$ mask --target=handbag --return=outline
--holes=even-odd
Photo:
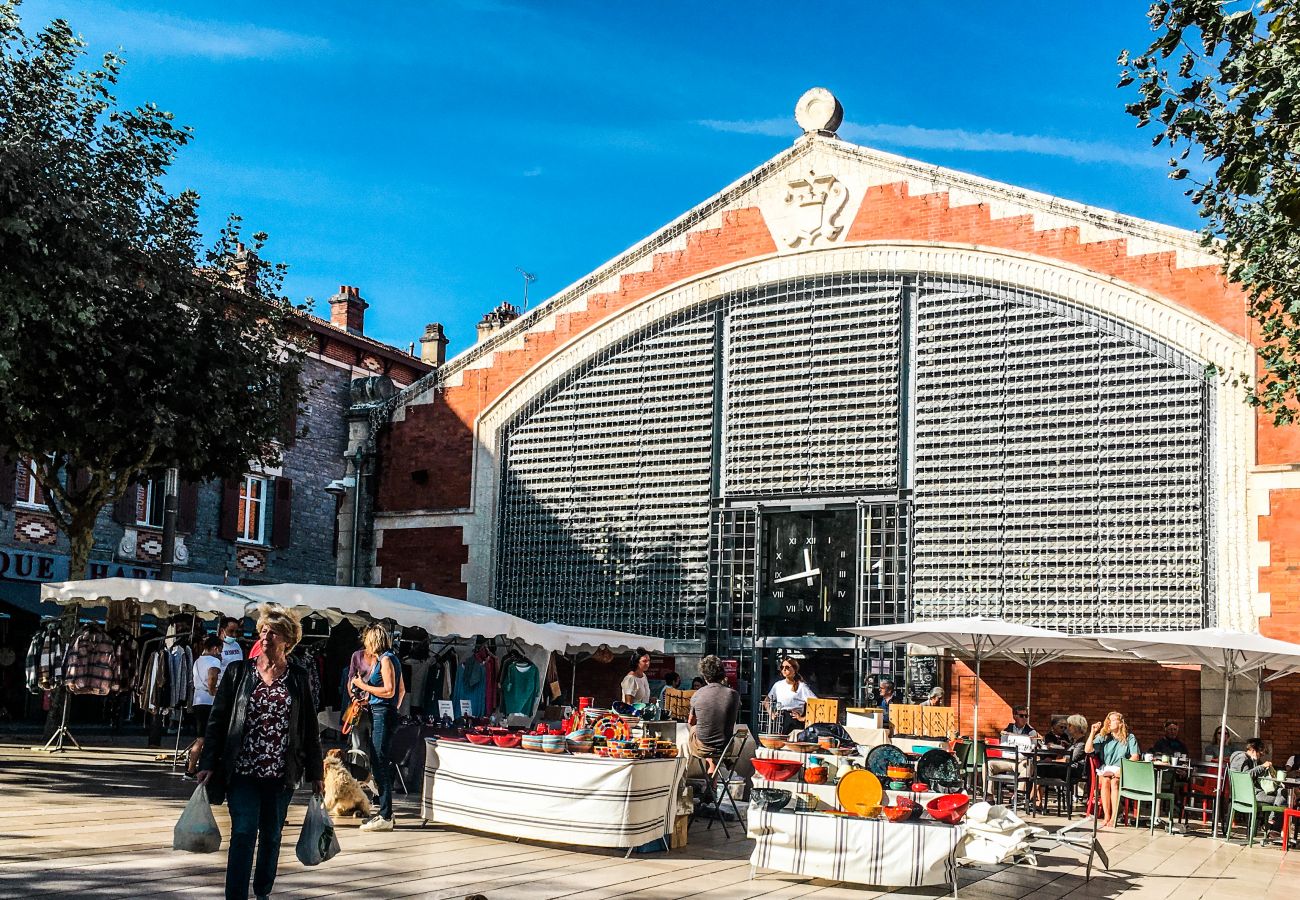
[[[366,710],[366,704],[355,698],[344,712],[341,718],[340,731],[342,735],[349,735],[355,727]]]

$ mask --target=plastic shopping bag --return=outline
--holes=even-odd
[[[221,843],[221,834],[211,808],[204,785],[198,785],[174,828],[173,849],[198,853],[209,853],[219,851]]]
[[[300,836],[296,846],[296,856],[305,866],[314,866],[335,856],[341,851],[332,821],[323,806],[323,798],[314,794],[310,799]]]

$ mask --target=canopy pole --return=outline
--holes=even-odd
[[[1033,652],[1026,654],[1027,677],[1026,692],[1026,699],[1025,704],[1027,712],[1026,720],[1027,724],[1031,721],[1030,717],[1032,713],[1031,703],[1032,693],[1032,675],[1035,663]]]
[[[1253,737],[1260,737],[1261,706],[1262,700],[1262,685],[1264,678],[1264,671],[1261,667],[1256,673],[1255,711],[1254,720],[1254,728]]]
[[[1222,707],[1219,745],[1217,759],[1216,786],[1214,808],[1214,824],[1212,837],[1217,838],[1219,834],[1220,822],[1220,809],[1223,781],[1227,762],[1224,758],[1224,754],[1227,737],[1227,727],[1228,699],[1235,674],[1228,666],[1224,668],[1224,697]]]
[[[977,640],[975,647],[976,680],[973,718],[972,751],[975,768],[974,775],[974,781],[977,788],[982,790],[982,755],[979,736],[979,718],[982,648]]]

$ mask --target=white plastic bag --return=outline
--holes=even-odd
[[[221,843],[221,834],[211,808],[204,785],[198,785],[174,828],[173,849],[198,853],[209,853],[219,851]]]
[[[309,801],[301,833],[296,846],[296,856],[305,866],[314,866],[335,856],[341,851],[332,821],[324,808],[322,798],[314,794]]]

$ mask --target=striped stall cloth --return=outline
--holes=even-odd
[[[927,821],[901,822],[836,815],[750,809],[748,837],[757,841],[750,860],[752,869],[771,869],[793,874],[868,885],[898,887],[951,884],[956,888],[956,852],[965,831],[962,827]]]
[[[631,848],[671,834],[674,822],[676,795],[685,767],[683,758],[636,761],[602,758],[589,754],[554,754],[430,739],[426,741],[426,761],[422,798],[422,815],[427,821],[505,836],[594,847]]]

